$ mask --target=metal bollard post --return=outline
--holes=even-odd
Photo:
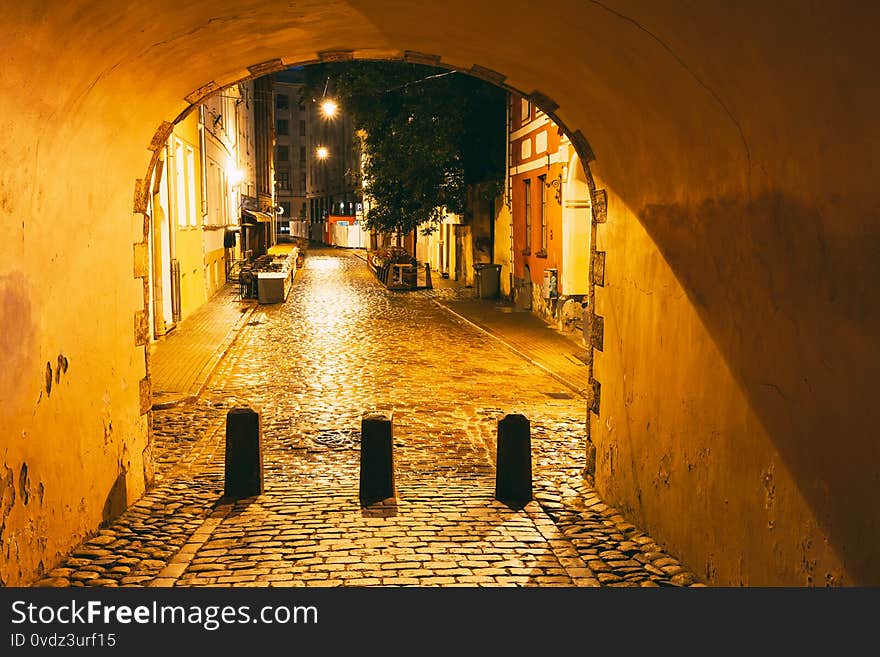
[[[425,262],[425,269],[426,287],[428,289],[433,289],[432,281],[431,276],[431,270],[430,263]]]
[[[392,419],[381,414],[368,414],[363,417],[361,427],[360,478],[359,494],[361,505],[365,506],[395,496],[393,453]]]
[[[498,424],[495,498],[513,509],[521,509],[532,500],[532,481],[530,431],[530,422],[523,414],[506,415]]]
[[[263,494],[263,474],[261,432],[261,414],[251,407],[237,407],[228,411],[226,421],[225,472],[224,497],[236,499]]]

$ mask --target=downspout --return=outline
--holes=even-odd
[[[176,181],[176,158],[171,147],[167,143],[164,148],[164,157],[166,169],[165,183],[167,188],[168,206],[167,220],[169,224],[169,253],[172,261],[176,259],[176,226],[175,217],[178,207],[176,191],[176,184],[171,181]]]
[[[205,104],[199,104],[199,120],[198,129],[200,158],[199,156],[200,182],[200,198],[202,237],[201,243],[202,249],[202,267],[203,289],[206,300],[209,296],[209,275],[207,269],[207,253],[204,229],[204,226],[209,223],[207,196],[207,174],[206,151]]]
[[[207,200],[207,186],[206,173],[207,169],[206,156],[206,141],[205,112],[206,106],[200,103],[199,110],[199,119],[198,128],[200,156],[199,160],[200,164],[200,187],[201,203],[202,225],[205,225],[208,213]]]
[[[512,207],[511,164],[511,149],[510,145],[511,125],[511,107],[512,99],[509,93],[506,105],[505,166],[505,177],[504,200],[505,206],[507,207],[509,219],[509,293],[512,300],[514,296],[514,231]]]
[[[169,249],[171,272],[170,271],[171,285],[172,320],[175,324],[181,320],[180,266],[176,256],[176,236],[179,219],[176,215],[179,207],[178,202],[176,185],[177,171],[177,157],[166,143],[165,149],[167,173],[166,180],[169,202],[169,210],[167,217],[169,232]]]

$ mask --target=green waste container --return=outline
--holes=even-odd
[[[479,263],[474,265],[474,275],[476,294],[477,298],[483,299],[498,298],[500,291],[500,278],[501,264]]]

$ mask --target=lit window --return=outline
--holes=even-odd
[[[178,225],[182,227],[197,225],[196,204],[196,185],[194,148],[175,138],[173,150],[174,185],[174,202]]]
[[[186,178],[186,174],[185,170],[186,164],[184,152],[184,145],[179,141],[175,143],[174,154],[174,162],[175,178],[174,191],[178,225],[183,227],[187,226]]]
[[[186,163],[187,207],[187,215],[189,225],[193,226],[197,225],[196,206],[195,162],[194,159],[194,149],[188,146],[186,149]]]

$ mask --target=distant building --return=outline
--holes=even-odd
[[[501,277],[510,276],[510,282],[505,286],[515,303],[562,327],[577,328],[581,323],[582,305],[588,296],[591,211],[589,194],[584,172],[570,141],[549,117],[525,98],[512,93],[509,108],[509,178],[508,195],[510,227],[496,227],[496,235],[508,235],[510,253]]]
[[[242,208],[250,197],[256,203],[259,196],[255,114],[254,83],[248,82],[227,88],[199,104],[183,119],[175,125],[160,153],[151,186],[148,209],[152,225],[149,238],[152,303],[149,310],[152,339],[159,339],[202,305],[226,283],[232,263],[241,258],[246,248],[242,223]]]
[[[303,69],[289,69],[274,75],[275,179],[278,204],[284,210],[277,222],[278,239],[300,237],[326,243],[331,238],[330,216],[351,217],[352,224],[362,211],[360,187],[360,149],[351,118],[340,106],[335,116],[325,116],[321,108],[323,98],[305,98]]]
[[[242,222],[242,240],[247,257],[256,257],[265,254],[274,243],[277,230],[275,226],[276,206],[274,171],[275,137],[273,77],[269,75],[253,79],[254,107],[253,114],[255,162],[255,192],[254,196],[243,199],[241,218]]]
[[[301,70],[288,70],[274,74],[275,148],[275,183],[277,202],[282,211],[276,218],[276,241],[287,241],[294,237],[308,238],[307,165],[309,158],[307,134],[310,114],[302,99],[303,87],[303,75]]]

